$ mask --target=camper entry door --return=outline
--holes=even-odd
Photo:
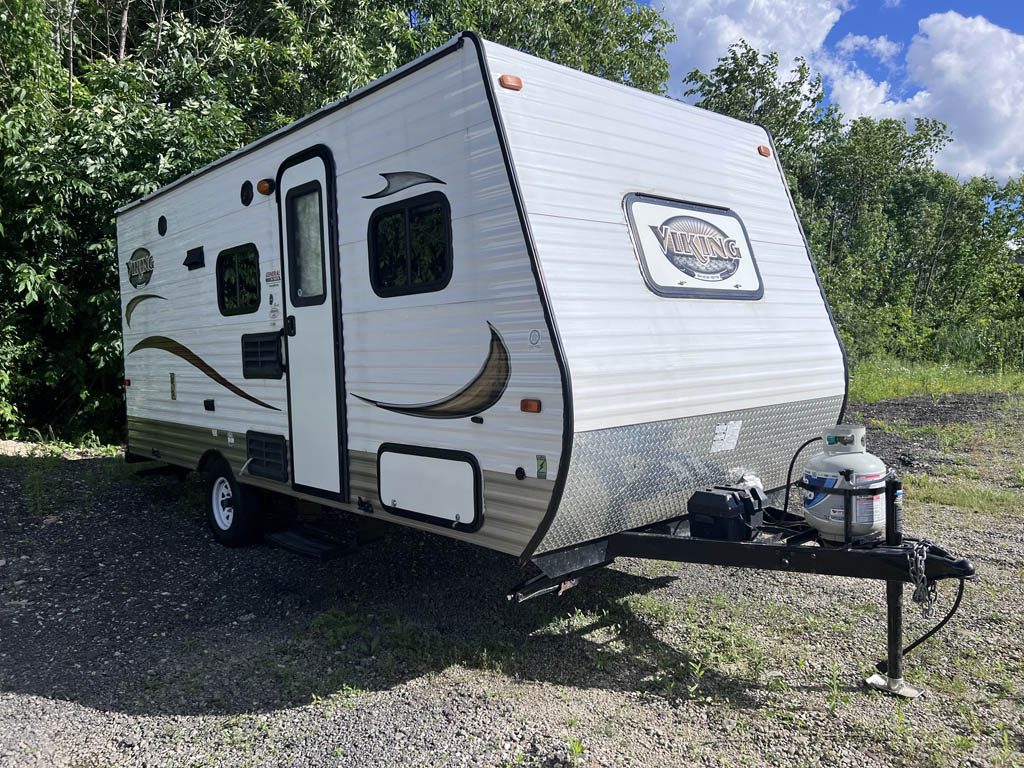
[[[285,341],[290,433],[291,478],[294,489],[315,495],[347,501],[347,474],[340,318],[335,179],[330,153],[323,146],[303,152],[285,161],[278,174],[277,194],[285,297]]]

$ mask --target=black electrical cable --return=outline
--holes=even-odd
[[[792,474],[797,458],[804,449],[814,442],[821,440],[821,435],[810,439],[801,445],[794,454],[789,465],[786,482],[786,494],[783,512],[788,513],[790,493],[792,482]]]
[[[940,621],[932,628],[909,645],[903,648],[901,656],[904,656],[934,635],[950,620],[959,608],[965,588],[965,579],[961,578],[959,582],[958,594],[951,608],[944,618]],[[886,674],[888,669],[887,660],[883,660],[876,663],[876,668],[881,674]]]

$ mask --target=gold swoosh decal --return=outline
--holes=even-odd
[[[188,348],[175,340],[162,336],[149,336],[139,342],[130,350],[128,354],[144,349],[158,349],[166,351],[179,357],[195,367],[214,381],[240,397],[268,409],[279,411],[280,409],[266,403],[247,393],[228,380]]]
[[[131,318],[137,306],[142,302],[148,299],[158,299],[167,300],[163,296],[152,294],[144,294],[132,298],[127,304],[125,310],[125,320],[128,327],[131,327]]]
[[[416,417],[439,419],[456,419],[476,415],[488,409],[499,401],[507,386],[511,373],[509,352],[500,335],[492,324],[488,322],[491,336],[488,356],[478,374],[465,386],[450,396],[429,403],[417,404],[405,404],[385,403],[358,395],[352,396],[383,409]]]

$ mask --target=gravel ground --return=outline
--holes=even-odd
[[[1021,605],[1024,559],[1022,401],[962,396],[885,402],[853,409],[870,427],[869,446],[908,474],[907,527],[973,558],[980,570],[951,626],[908,658],[909,679],[929,689],[925,698],[906,704],[867,690],[861,682],[884,651],[884,589],[873,582],[623,560],[564,595],[511,606],[503,595],[525,575],[511,558],[399,527],[343,559],[321,564],[266,546],[229,550],[217,545],[204,527],[198,478],[139,477],[116,457],[35,457],[25,445],[0,442],[0,553],[0,766],[469,766],[821,765],[826,766],[1024,766],[1024,609]],[[930,625],[909,605],[907,634],[914,637]],[[944,584],[939,602],[948,607],[954,591]]]

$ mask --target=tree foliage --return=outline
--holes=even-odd
[[[92,431],[103,439],[117,439],[123,424],[122,366],[113,210],[381,76],[463,30],[474,28],[490,39],[654,92],[663,90],[669,74],[663,51],[672,38],[671,28],[653,10],[634,0],[592,0],[586,4],[546,0],[501,1],[490,4],[457,0],[190,0],[0,0],[0,241],[0,432],[15,436],[31,428],[77,437]]]
[[[918,118],[911,127],[901,120],[861,117],[846,124],[835,105],[827,104],[820,76],[812,76],[806,62],[798,58],[787,79],[780,76],[777,55],[762,54],[740,40],[708,74],[695,69],[685,79],[698,106],[763,125],[774,135],[787,179],[825,289],[847,347],[854,358],[878,353],[905,358],[951,361],[997,369],[1010,364],[1024,368],[1024,322],[1017,317],[1024,294],[1024,268],[1018,255],[1022,230],[1021,179],[1000,184],[988,176],[962,180],[934,168],[934,157],[951,139],[941,121]]]

